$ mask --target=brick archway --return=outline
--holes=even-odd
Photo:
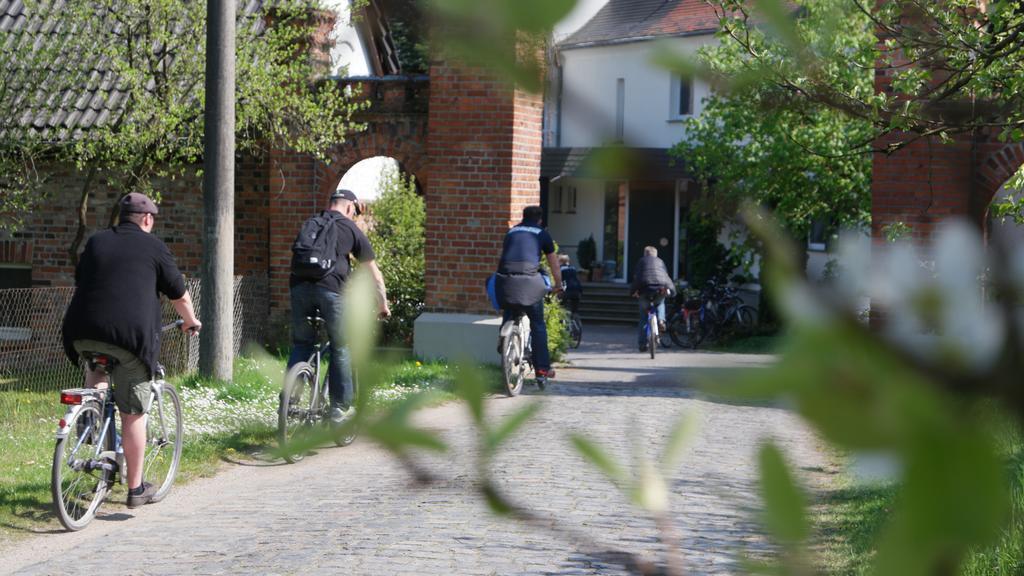
[[[339,89],[350,90],[356,98],[361,95],[369,101],[370,107],[357,114],[354,120],[366,124],[366,130],[355,134],[329,151],[330,162],[326,163],[308,155],[282,150],[271,151],[269,177],[269,238],[270,244],[268,270],[272,314],[278,315],[289,307],[289,292],[290,246],[298,229],[308,216],[324,208],[329,193],[335,189],[343,174],[359,161],[376,156],[386,156],[396,159],[405,170],[425,183],[429,165],[427,146],[430,87],[429,77],[423,76],[401,77],[392,76],[380,78],[354,78],[338,80]]]
[[[936,138],[923,138],[892,154],[874,157],[872,179],[872,234],[876,241],[883,238],[885,226],[897,222],[908,224],[915,241],[929,243],[934,226],[944,219],[955,216],[966,217],[984,231],[989,207],[996,194],[1024,161],[1024,143],[1005,143],[991,137],[966,135],[955,138],[952,143],[942,143]],[[890,136],[882,141],[883,145],[907,134]]]
[[[358,115],[356,119],[367,124],[367,130],[354,135],[347,141],[334,147],[329,153],[330,164],[319,163],[317,180],[319,190],[323,196],[332,191],[344,174],[356,164],[365,159],[380,156],[390,157],[397,160],[403,172],[415,175],[421,186],[425,185],[429,162],[426,144],[428,132],[429,79],[425,76],[340,80],[341,85],[350,87],[355,94],[361,94],[372,103],[368,110]]]
[[[1008,143],[995,141],[990,143],[981,143],[977,144],[980,154],[975,173],[975,188],[972,195],[972,217],[983,222],[987,215],[988,209],[995,197],[1007,181],[1024,163],[1024,142]]]

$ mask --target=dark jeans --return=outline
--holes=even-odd
[[[292,340],[293,346],[288,363],[289,368],[298,362],[307,360],[313,351],[315,334],[312,326],[306,321],[307,317],[316,315],[317,311],[324,320],[330,342],[330,358],[328,370],[329,394],[332,405],[339,405],[346,408],[353,404],[353,384],[349,354],[344,340],[342,316],[342,298],[340,294],[307,282],[291,287]]]
[[[531,331],[531,341],[534,370],[549,370],[551,366],[547,342],[547,332],[544,317],[544,301],[542,300],[533,306],[510,306],[503,310],[503,323],[511,319],[514,312],[523,311],[530,321]]]
[[[639,320],[638,343],[640,347],[645,347],[647,343],[646,333],[647,317],[647,310],[650,302],[654,302],[657,308],[657,316],[659,321],[665,323],[665,307],[664,303],[665,297],[663,294],[652,292],[647,293],[642,293],[639,298]]]

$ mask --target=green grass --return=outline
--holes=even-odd
[[[848,485],[828,494],[824,499],[817,515],[822,558],[829,574],[846,575],[867,574],[873,557],[875,540],[896,503],[897,486],[880,486],[858,487]],[[1006,459],[1007,477],[1011,491],[1011,508],[1009,521],[995,545],[973,552],[965,561],[960,572],[963,576],[1024,576],[1024,435],[1014,431],[1005,430],[997,433]]]
[[[267,357],[260,359],[240,358],[236,361],[234,382],[228,383],[207,381],[194,376],[174,379],[183,403],[186,439],[177,483],[215,474],[223,462],[261,458],[275,446],[277,398],[285,366],[285,359]],[[34,532],[61,529],[51,510],[50,474],[56,424],[64,412],[56,392],[7,392],[2,396],[9,413],[0,423],[0,544]],[[382,409],[412,394],[426,390],[439,390],[441,400],[452,398],[453,370],[445,364],[409,360],[387,365],[383,372],[383,385],[373,391],[370,401],[373,408]],[[105,506],[122,506],[124,489],[118,486]],[[498,369],[486,368],[484,374],[497,385],[501,378]]]

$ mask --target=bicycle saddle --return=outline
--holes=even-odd
[[[109,373],[118,363],[118,359],[109,355],[95,352],[84,351],[79,355],[85,360],[91,371],[101,370],[105,373]]]

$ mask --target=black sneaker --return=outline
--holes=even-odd
[[[153,485],[145,481],[142,485],[144,489],[142,493],[138,495],[134,495],[130,489],[127,499],[127,508],[135,508],[149,503],[155,495],[157,488]]]

